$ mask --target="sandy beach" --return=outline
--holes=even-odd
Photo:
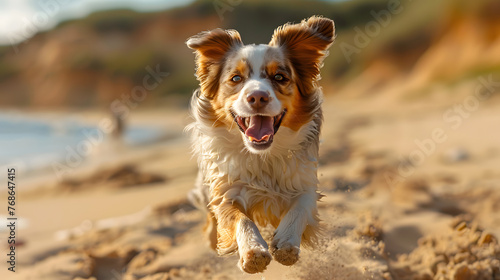
[[[139,121],[159,122],[163,118],[168,119],[170,129],[178,133],[178,138],[109,155],[105,161],[91,160],[85,167],[62,180],[47,181],[41,184],[34,180],[25,180],[27,186],[18,186],[18,201],[20,224],[17,239],[23,242],[17,248],[18,260],[15,273],[9,272],[4,261],[0,270],[1,279],[122,279],[127,280],[146,279],[500,279],[500,246],[497,239],[500,235],[500,171],[499,134],[489,133],[500,122],[498,97],[492,97],[454,129],[441,117],[450,105],[461,100],[459,95],[452,101],[430,102],[426,100],[411,102],[392,100],[387,96],[364,98],[345,98],[341,96],[326,96],[324,106],[325,119],[320,150],[320,189],[325,196],[319,206],[326,231],[320,247],[315,250],[302,250],[300,261],[290,268],[273,262],[264,273],[255,275],[244,274],[236,268],[237,256],[222,258],[210,250],[202,234],[204,214],[192,207],[186,200],[186,194],[193,186],[197,170],[196,160],[191,158],[189,142],[182,130],[189,121],[188,114],[137,113]],[[272,228],[261,229],[267,238],[272,237]],[[388,104],[397,110],[385,111]]]

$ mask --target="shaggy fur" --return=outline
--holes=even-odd
[[[299,259],[299,245],[314,245],[320,233],[320,226],[316,203],[321,197],[317,190],[318,183],[317,174],[319,136],[322,119],[321,105],[322,93],[317,84],[322,61],[334,39],[334,23],[329,19],[315,16],[296,24],[286,24],[276,29],[269,45],[244,45],[237,31],[218,29],[198,34],[187,41],[187,46],[195,51],[197,68],[196,73],[201,87],[194,93],[191,104],[191,110],[194,121],[187,129],[191,132],[193,152],[198,156],[199,172],[196,187],[189,195],[190,201],[199,208],[207,211],[207,223],[205,231],[213,249],[221,256],[238,252],[240,256],[239,267],[247,273],[262,272],[270,262],[272,257],[283,265],[292,265]],[[270,248],[259,232],[257,225],[264,226],[269,224],[276,229]]]

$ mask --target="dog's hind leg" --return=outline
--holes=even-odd
[[[316,203],[320,196],[314,189],[297,197],[293,203],[291,208],[284,216],[274,234],[273,240],[271,244],[271,252],[275,260],[284,265],[290,266],[297,262],[299,258],[300,246],[301,242],[307,244],[312,242],[311,238],[316,238],[319,233],[319,220],[317,212]]]
[[[216,250],[217,244],[217,222],[214,215],[208,207],[208,186],[203,183],[204,179],[203,174],[200,170],[195,184],[195,188],[191,190],[188,194],[188,199],[193,206],[206,213],[207,219],[203,230],[209,242],[210,247],[214,250]]]
[[[217,240],[218,238],[217,250],[220,255],[230,254],[238,250],[240,257],[238,265],[241,270],[248,273],[256,273],[264,271],[272,258],[268,250],[267,244],[261,235],[257,227],[253,221],[245,215],[243,210],[237,202],[224,202],[214,208],[214,214],[217,221]]]

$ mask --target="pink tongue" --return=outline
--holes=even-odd
[[[249,127],[246,131],[245,134],[250,138],[254,138],[249,140],[262,141],[266,136],[271,136],[274,134],[274,130],[273,126],[274,122],[272,117],[264,116],[254,116],[250,117]]]

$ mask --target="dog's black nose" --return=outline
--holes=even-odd
[[[255,91],[248,95],[247,97],[247,101],[252,108],[255,109],[259,109],[265,107],[269,102],[269,94],[263,91]]]

